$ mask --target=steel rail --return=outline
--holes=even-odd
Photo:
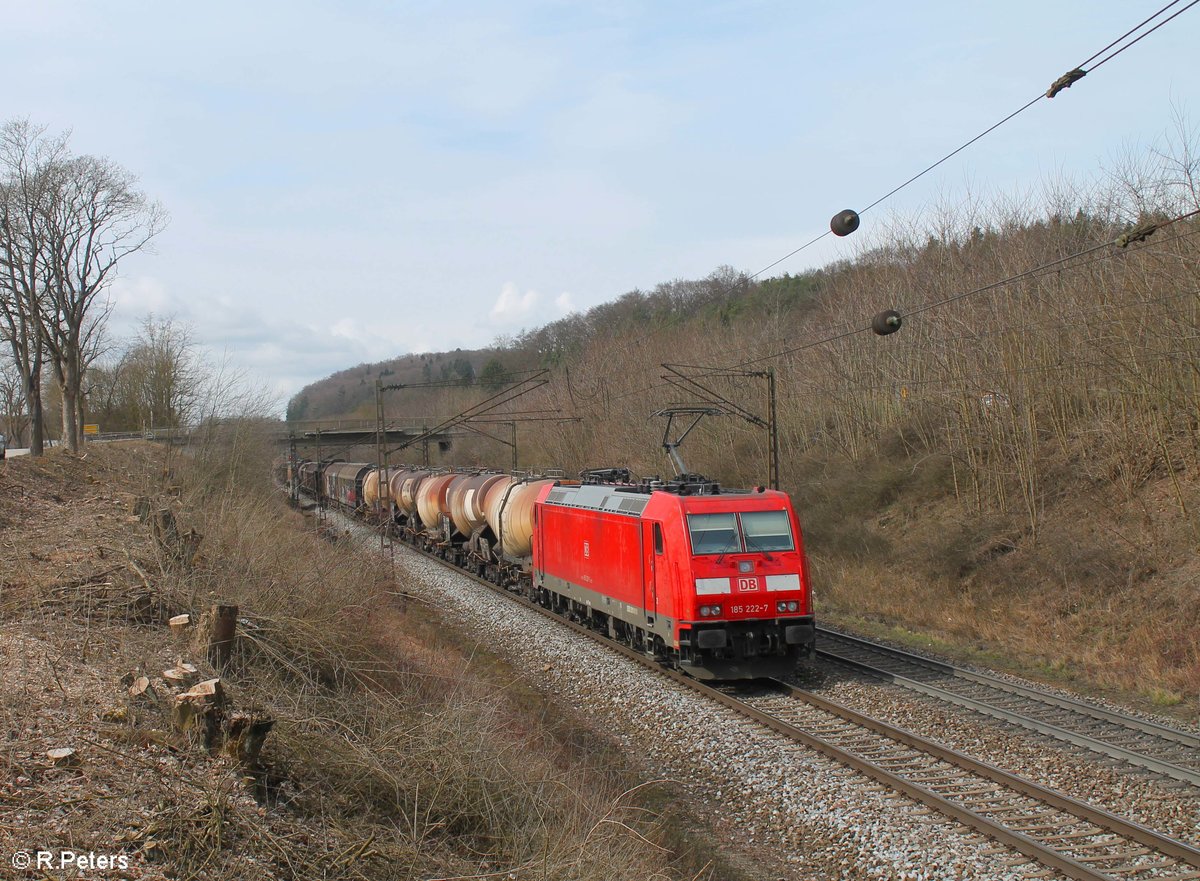
[[[1030,837],[956,803],[861,756],[826,741],[790,723],[677,670],[666,668],[651,656],[620,643],[407,542],[401,541],[401,546],[443,566],[618,653],[770,729],[864,775],[936,811],[998,841],[1037,862],[1077,881],[1117,881],[1114,877],[1086,865]],[[1200,850],[1097,808],[1091,807],[934,743],[909,732],[841,707],[793,686],[777,683],[791,694],[822,708],[821,704],[837,708],[834,715],[848,714],[842,718],[861,717],[867,728],[976,773],[968,764],[987,770],[982,776],[1049,804],[1089,822],[1200,868]],[[1054,798],[1053,802],[1031,793],[1039,790]]]
[[[819,647],[818,655],[904,687],[1003,721],[1012,723],[1195,786],[1200,786],[1200,773],[1122,746],[971,697]],[[876,653],[898,657],[906,663],[914,664],[1047,705],[1082,713],[1096,719],[1200,749],[1200,739],[1179,730],[1123,716],[1118,713],[1091,707],[1081,702],[1048,694],[1037,689],[1007,683],[904,652],[819,627],[818,634],[825,633],[838,639],[865,647]]]
[[[925,657],[900,649],[871,642],[865,639],[826,627],[818,627],[818,634],[825,634],[843,641],[861,645],[875,651],[881,651],[907,661],[967,680],[1076,711],[1104,721],[1108,721],[1136,729],[1200,749],[1200,735],[1151,721],[1130,716],[1076,699],[1054,694],[1035,687],[1012,682]]]
[[[935,757],[1085,820],[1121,836],[1138,842],[1196,867],[1200,868],[1200,849],[1161,834],[1147,827],[1078,800],[928,739],[908,730],[879,720],[782,681],[771,680],[780,690],[813,706]]]

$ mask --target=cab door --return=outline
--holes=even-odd
[[[667,577],[667,569],[662,527],[661,523],[652,521],[642,521],[643,581],[643,606],[648,624],[653,624],[658,613],[658,591],[659,579]]]

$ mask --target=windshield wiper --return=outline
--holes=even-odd
[[[761,553],[767,561],[772,561],[773,557],[769,550],[756,544],[753,539],[747,538],[747,553]]]
[[[733,549],[735,544],[740,544],[739,538],[736,534],[726,544],[718,556],[715,564],[720,565],[726,555]]]

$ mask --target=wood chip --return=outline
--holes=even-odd
[[[60,767],[71,767],[77,765],[79,761],[76,751],[72,748],[55,748],[47,751],[46,755],[55,766]]]

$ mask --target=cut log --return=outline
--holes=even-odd
[[[191,615],[186,613],[171,617],[169,620],[169,627],[177,639],[185,635],[191,625]]]
[[[130,683],[127,688],[128,694],[133,698],[140,698],[153,699],[155,694],[148,677],[144,676],[139,676]]]

